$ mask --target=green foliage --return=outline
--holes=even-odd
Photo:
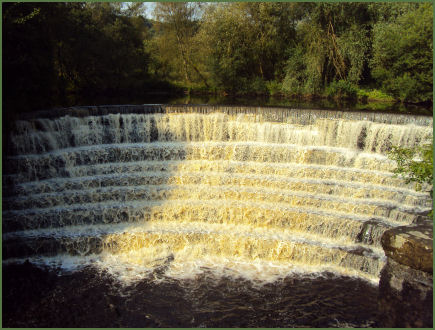
[[[158,2],[155,7],[154,13],[157,19],[155,23],[156,33],[151,44],[153,48],[151,52],[154,64],[158,63],[162,67],[167,67],[165,74],[169,80],[183,82],[186,87],[190,88],[200,81],[208,88],[207,80],[197,54],[199,54],[199,46],[195,38],[199,25],[196,17],[201,10],[201,4],[185,2]],[[160,70],[154,70],[155,73]]]
[[[97,96],[114,95],[141,95],[144,90],[177,87],[187,90],[204,91],[234,94],[254,94],[327,95],[336,99],[373,99],[387,101],[400,99],[406,102],[432,101],[432,54],[433,16],[431,3],[295,2],[238,2],[216,3],[182,2],[160,2],[155,5],[154,20],[144,19],[144,3],[70,3],[3,3],[3,72],[8,84],[4,84],[4,107],[11,109],[29,110],[55,105],[59,106],[77,103],[96,103]]]
[[[285,70],[286,74],[283,82],[282,89],[286,92],[290,94],[296,94],[313,93],[317,91],[316,84],[310,83],[313,81],[308,79],[308,73],[306,60],[305,56],[305,49],[299,45],[293,48],[290,48],[288,52],[289,54]]]
[[[198,33],[198,38],[201,42],[205,69],[210,78],[210,83],[218,88],[234,93],[241,92],[267,92],[264,81],[270,81],[282,78],[286,58],[285,53],[288,44],[295,36],[295,14],[291,10],[293,4],[279,3],[260,3],[240,2],[238,3],[228,3],[212,4],[205,10]]]
[[[373,77],[381,84],[383,90],[398,99],[415,102],[428,101],[433,101],[433,45],[433,12],[431,3],[424,3],[412,6],[398,15],[397,19],[384,20],[374,25],[373,58],[371,64]]]
[[[250,85],[250,87],[254,93],[261,94],[267,94],[268,92],[268,90],[267,85],[265,81],[259,77],[255,77],[257,78],[254,78]]]
[[[297,31],[301,44],[304,48],[307,76],[306,80],[312,86],[325,87],[333,81],[344,80],[356,84],[365,79],[366,72],[364,70],[370,49],[370,27],[372,20],[368,5],[363,3],[316,3],[311,5],[305,19],[301,23]]]
[[[116,5],[104,3],[9,3],[4,5],[3,18],[3,63],[4,75],[8,82],[5,86],[5,108],[15,111],[26,111],[51,106],[58,106],[81,103],[94,103],[97,97],[108,95],[128,95],[141,93],[149,84],[150,77],[147,69],[149,57],[144,48],[143,38],[148,28],[147,22],[142,16],[131,16],[138,11],[140,6],[130,6],[126,12],[121,12]]]
[[[354,23],[349,28],[345,30],[337,40],[337,44],[342,54],[344,61],[346,75],[346,79],[348,82],[357,85],[361,80],[368,79],[363,75],[365,74],[364,69],[367,64],[371,44],[370,41],[369,31],[366,25],[361,26]]]
[[[388,156],[397,163],[397,167],[393,172],[403,178],[404,178],[407,183],[414,182],[416,183],[416,190],[422,190],[423,186],[428,186],[432,199],[433,197],[433,144],[429,144],[427,145],[421,146],[414,148],[406,148],[393,146]]]
[[[326,93],[328,97],[332,97],[342,99],[353,99],[357,98],[357,92],[358,92],[357,88],[347,81],[343,80],[338,80],[340,81],[335,81],[330,84],[326,89]]]
[[[282,84],[276,81],[272,80],[273,81],[267,81],[265,82],[268,93],[268,94],[273,96],[281,93],[282,91]]]
[[[357,95],[359,99],[363,99],[375,101],[389,102],[393,102],[394,98],[391,96],[377,89],[373,89],[369,90],[358,88],[357,91]]]
[[[205,64],[210,76],[211,83],[219,89],[223,89],[230,92],[243,91],[248,90],[248,80],[254,76],[251,72],[250,68],[254,67],[253,60],[249,47],[252,43],[253,36],[248,24],[247,19],[239,10],[231,10],[226,8],[237,4],[218,4],[208,8],[205,13],[199,34],[199,38],[203,46]]]

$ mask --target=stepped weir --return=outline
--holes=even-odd
[[[129,283],[157,270],[170,278],[191,278],[206,270],[225,276],[236,276],[262,283],[297,274],[319,274],[326,272],[364,279],[377,286],[386,258],[379,239],[387,229],[411,223],[432,206],[428,192],[419,191],[391,173],[394,164],[386,155],[393,145],[409,147],[432,142],[432,117],[392,114],[274,108],[158,105],[126,106],[79,107],[42,112],[24,116],[13,124],[7,138],[3,169],[3,263],[11,263],[29,260],[35,264],[48,265],[69,271],[90,265],[106,270],[122,282]]]

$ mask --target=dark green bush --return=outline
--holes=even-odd
[[[413,102],[432,101],[433,97],[433,20],[432,3],[423,3],[418,6],[406,11],[396,19],[374,25],[373,52],[373,57],[371,61],[372,75],[381,85],[383,90],[394,97],[403,101]]]
[[[340,80],[338,81],[333,81],[326,89],[326,93],[328,97],[331,97],[341,99],[357,99],[358,89],[355,87],[350,83],[344,80]]]

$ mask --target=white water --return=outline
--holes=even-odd
[[[268,122],[263,115],[211,113],[170,113],[166,114],[112,114],[79,118],[67,116],[55,119],[38,119],[18,122],[10,138],[9,154],[4,166],[3,242],[7,262],[29,259],[36,263],[57,265],[70,270],[90,264],[107,270],[127,284],[158,268],[168,276],[182,278],[194,276],[205,269],[231,276],[241,276],[262,282],[297,273],[319,274],[324,271],[359,277],[376,283],[385,260],[379,239],[387,228],[414,222],[418,213],[428,210],[431,202],[427,193],[418,191],[390,173],[394,165],[385,154],[392,145],[412,146],[432,141],[432,125],[426,123],[390,124],[382,122],[333,118],[294,119],[282,122]]]

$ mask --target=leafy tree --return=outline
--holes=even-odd
[[[60,38],[60,49],[61,55],[57,58],[63,66],[64,77],[70,90],[81,95],[126,93],[143,88],[147,78],[147,65],[148,57],[143,48],[143,43],[141,32],[133,23],[131,18],[120,14],[116,8],[107,3],[88,3],[78,10],[72,10],[68,18],[71,20],[70,27]],[[143,19],[142,26],[147,23]]]
[[[309,90],[315,91],[316,89],[311,83],[309,75],[307,68],[309,64],[306,60],[305,55],[305,51],[304,47],[300,45],[296,45],[288,50],[289,56],[285,70],[286,74],[282,84],[282,90],[290,94],[303,94]]]
[[[3,3],[3,87],[3,109],[14,108],[12,112],[22,111],[49,106],[51,97],[55,90],[56,78],[55,69],[53,65],[54,57],[52,50],[54,46],[53,31],[47,22],[54,22],[56,16],[61,16],[66,7],[62,4],[55,4],[51,6],[35,3]]]
[[[306,14],[300,22],[297,29],[298,43],[294,46],[297,50],[289,52],[290,56],[287,64],[284,88],[289,89],[302,90],[307,93],[319,93],[329,84],[334,81],[343,80],[356,84],[367,79],[367,60],[370,49],[370,34],[373,17],[369,5],[364,3],[311,3],[306,5]],[[304,68],[304,74],[297,73],[294,69],[294,67]],[[295,74],[299,77],[294,79]],[[303,54],[303,58],[298,58]]]
[[[230,3],[216,4],[208,7],[203,16],[201,27],[198,36],[202,43],[205,54],[207,70],[213,85],[221,89],[233,92],[238,91],[265,90],[267,81],[283,79],[283,69],[285,65],[285,55],[286,49],[295,35],[295,30],[297,11],[293,11],[294,4],[284,3],[245,3]]]
[[[196,48],[194,42],[194,37],[198,28],[197,15],[201,8],[201,4],[189,2],[161,2],[156,4],[154,13],[157,19],[156,26],[157,32],[155,45],[158,51],[156,54],[161,56],[166,62],[174,61],[174,69],[181,66],[181,71],[184,83],[190,85],[198,78],[208,87],[207,80],[203,75],[199,68],[195,59]]]
[[[433,12],[431,3],[423,3],[405,7],[406,11],[396,14],[397,19],[383,20],[376,24],[374,30],[372,69],[372,74],[382,86],[383,90],[404,101],[420,102],[433,100]]]
[[[202,88],[235,94],[242,93],[277,93],[281,90],[289,94],[353,96],[359,86],[382,88],[383,92],[407,102],[432,101],[432,54],[433,16],[431,3],[394,3],[238,2],[205,4],[196,2],[162,2],[155,4],[155,21],[144,18],[144,3],[79,3],[3,3],[3,39],[4,107],[21,111],[50,106],[83,103],[98,103],[97,99],[109,95],[140,95],[145,89],[167,87],[161,84],[162,80],[186,88]]]
[[[198,37],[203,45],[205,55],[206,65],[213,85],[220,89],[233,92],[239,90],[248,90],[248,79],[252,78],[251,70],[256,65],[250,48],[253,41],[253,34],[249,27],[248,19],[241,10],[236,10],[237,3],[232,4],[224,3],[207,7]]]
[[[5,3],[3,9],[3,39],[4,43],[3,58],[5,97],[4,108],[11,112],[33,110],[55,105],[60,106],[81,103],[98,103],[97,98],[101,96],[139,94],[151,83],[148,71],[149,56],[146,52],[143,43],[149,24],[140,14],[140,5],[132,5],[122,10],[118,4],[101,3]]]
[[[298,12],[294,10],[296,5],[287,3],[247,2],[242,2],[235,7],[242,11],[248,19],[249,29],[252,31],[253,37],[251,48],[254,55],[254,60],[257,64],[259,69],[254,72],[264,80],[272,80],[282,77],[282,71],[284,62],[283,58],[289,43],[293,42],[296,34],[296,21],[299,17]]]

